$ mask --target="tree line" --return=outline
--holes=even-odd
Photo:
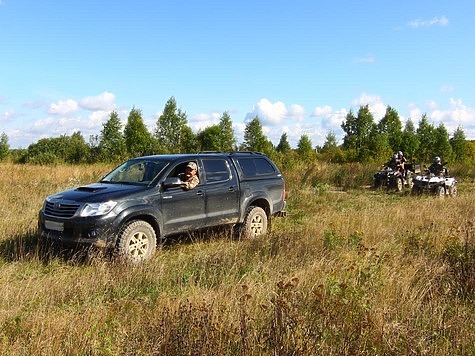
[[[229,112],[223,112],[218,124],[207,127],[195,134],[188,124],[186,113],[178,108],[175,98],[171,97],[166,103],[153,131],[149,131],[144,122],[141,110],[132,107],[124,126],[116,111],[112,111],[98,135],[92,135],[87,143],[80,132],[53,138],[43,138],[24,149],[13,150],[9,148],[8,137],[4,132],[0,136],[0,160],[9,159],[17,163],[30,163],[35,164],[117,162],[133,157],[154,154],[179,153],[188,153],[204,151],[232,151],[241,150],[262,152],[274,158],[310,160],[316,159],[339,163],[354,162],[369,163],[386,161],[394,152],[403,151],[408,161],[429,162],[435,156],[439,156],[445,161],[475,162],[475,142],[467,140],[462,128],[458,127],[451,136],[443,124],[436,126],[430,123],[426,114],[422,115],[416,126],[411,119],[407,120],[404,127],[396,110],[388,105],[385,115],[380,121],[376,123],[368,105],[360,107],[356,114],[351,109],[340,126],[344,132],[343,142],[339,144],[334,132],[328,132],[324,144],[315,147],[307,134],[302,134],[295,150],[289,145],[287,133],[283,132],[276,147],[264,134],[260,120],[257,116],[246,124],[243,142],[238,146]]]

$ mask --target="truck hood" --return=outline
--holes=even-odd
[[[153,188],[145,186],[103,183],[94,183],[82,186],[72,189],[57,193],[49,197],[48,199],[61,200],[80,202],[103,202],[118,199],[126,195],[132,195],[138,192]]]

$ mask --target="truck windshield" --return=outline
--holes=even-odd
[[[168,161],[136,159],[137,160],[131,160],[124,163],[106,175],[101,181],[103,183],[132,184],[143,185],[147,185],[162,171],[164,167],[168,165]]]

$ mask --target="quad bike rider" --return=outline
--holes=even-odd
[[[457,182],[455,178],[449,176],[449,171],[445,166],[448,162],[442,163],[441,159],[438,156],[434,158],[433,162],[426,170],[425,175],[418,175],[414,180],[414,184],[412,188],[412,195],[419,195],[425,192],[428,192],[433,195],[443,198],[447,195],[454,197],[457,195],[457,188],[456,184]]]
[[[406,177],[408,173],[410,178],[410,172],[405,169],[405,165],[406,159],[401,151],[400,151],[394,155],[395,167],[392,171],[388,173],[388,177],[387,190],[394,190],[398,192],[403,190],[404,186],[410,184],[411,180]]]

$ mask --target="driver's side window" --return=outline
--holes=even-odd
[[[168,178],[175,177],[179,177],[181,173],[182,174],[185,173],[187,162],[185,162],[177,165],[171,170],[167,177]]]

